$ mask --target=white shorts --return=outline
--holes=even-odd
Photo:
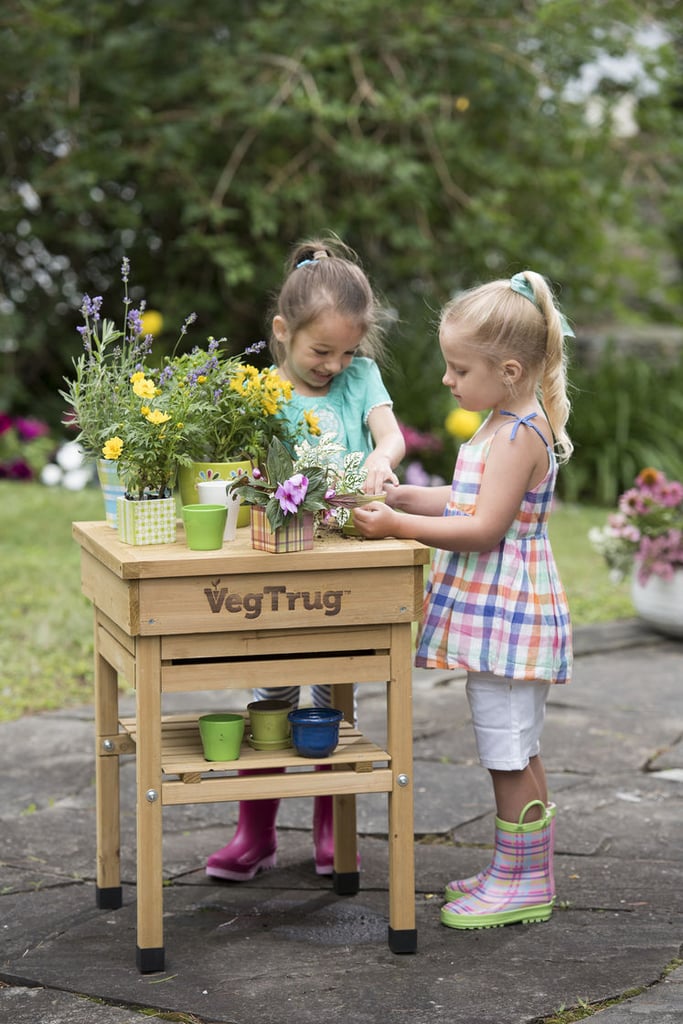
[[[513,680],[488,673],[470,673],[467,678],[466,691],[470,707],[479,757],[481,765],[489,770],[518,771],[527,767],[530,758],[540,753],[540,741],[545,715],[545,707],[550,685],[544,681]]]

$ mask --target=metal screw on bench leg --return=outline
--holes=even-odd
[[[114,745],[113,740],[107,739],[103,741],[103,748],[105,752],[112,752],[114,749]]]
[[[406,774],[402,773],[397,776],[397,782],[400,787],[404,787],[408,786],[409,782],[409,778]]]
[[[151,803],[155,802],[158,798],[158,794],[156,790],[150,789],[145,794],[147,801]]]

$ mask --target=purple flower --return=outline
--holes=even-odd
[[[20,439],[29,441],[49,434],[49,427],[43,422],[31,417],[26,418],[18,417],[15,421],[15,426]]]
[[[297,473],[283,483],[278,485],[274,495],[279,502],[281,508],[284,513],[296,514],[305,498],[309,482],[308,478],[301,473]]]
[[[91,317],[97,322],[100,318],[100,311],[103,299],[102,296],[96,296],[91,299],[87,294],[83,296],[81,310],[82,313],[85,318]]]
[[[258,467],[254,467],[253,471],[252,472],[252,477],[257,480],[262,478],[262,474]]]
[[[413,461],[406,466],[405,477],[406,484],[421,486],[428,486],[430,480],[429,475],[419,461]]]

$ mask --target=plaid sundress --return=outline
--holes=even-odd
[[[539,485],[526,493],[517,516],[501,542],[492,551],[460,553],[436,549],[425,593],[422,624],[418,639],[415,665],[434,669],[462,667],[472,672],[489,672],[505,678],[563,683],[570,680],[572,663],[571,628],[567,599],[558,575],[546,529],[557,473],[557,462],[548,444],[549,470]],[[445,516],[470,515],[475,508],[485,464],[493,437],[481,442],[471,442],[460,446]],[[546,444],[544,437],[530,421],[535,415],[517,419],[509,439],[512,444],[520,426],[535,430]]]

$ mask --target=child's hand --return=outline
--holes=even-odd
[[[391,535],[395,536],[396,524],[399,514],[380,502],[372,502],[364,506],[354,509],[352,514],[353,524],[366,539],[380,539]]]
[[[368,457],[365,462],[364,467],[367,471],[367,475],[363,490],[367,494],[380,494],[383,492],[385,481],[395,485],[398,484],[398,479],[393,471],[389,459],[373,451]]]

